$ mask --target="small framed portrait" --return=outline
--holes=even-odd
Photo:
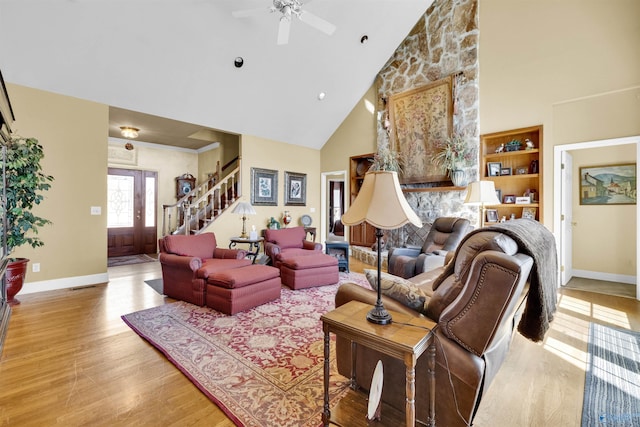
[[[501,202],[502,200],[502,191],[500,189],[496,189],[495,191],[497,199]]]
[[[486,222],[498,222],[498,211],[495,209],[487,209],[485,210],[486,214]]]
[[[500,176],[512,175],[512,168],[510,167],[502,167],[501,170]]]
[[[516,196],[514,195],[505,195],[503,199],[503,203],[506,204],[515,204],[516,198]]]
[[[502,166],[501,162],[488,162],[487,165],[487,172],[488,176],[500,176],[501,174],[501,170]]]
[[[528,174],[528,167],[517,167],[516,170],[515,174],[518,175],[524,175]]]
[[[535,221],[536,217],[536,213],[537,209],[534,207],[524,207],[522,213],[522,218],[534,219]]]

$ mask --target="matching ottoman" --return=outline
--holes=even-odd
[[[206,306],[226,314],[232,315],[279,298],[281,289],[280,271],[274,267],[255,264],[244,267],[221,271],[209,275],[206,287]]]
[[[282,283],[292,289],[297,289],[334,284],[338,283],[339,277],[338,261],[336,258],[325,254],[319,253],[317,254],[293,257],[282,260],[280,270]]]

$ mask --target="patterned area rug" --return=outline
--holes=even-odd
[[[356,273],[340,273],[339,284],[293,291],[283,287],[280,299],[232,316],[222,314],[206,307],[198,307],[182,301],[124,315],[123,320],[137,333],[161,351],[204,393],[223,410],[237,426],[320,426],[323,407],[323,333],[319,316],[334,308],[334,298],[338,285],[349,280],[370,289],[364,275]],[[332,403],[343,396],[349,387],[347,379],[337,374],[332,340],[330,394]]]
[[[150,262],[155,262],[159,260],[150,256],[146,254],[138,254],[140,255],[135,255],[115,257],[108,257],[108,267],[136,264]]]
[[[582,427],[601,426],[608,426],[627,427],[640,426],[640,332],[604,326],[591,322],[588,346],[588,358],[583,405],[582,422]]]

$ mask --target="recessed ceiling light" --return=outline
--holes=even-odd
[[[234,61],[234,64],[236,68],[241,68],[243,66],[244,60],[242,57],[236,57]]]
[[[119,128],[121,129],[121,135],[126,138],[132,139],[138,137],[138,133],[139,129],[137,128],[127,126],[123,126]]]
[[[325,92],[320,92],[317,97],[319,101],[324,99],[326,95]]]
[[[368,35],[365,34],[364,36],[363,34],[360,40],[361,45],[362,44],[366,44],[368,41]]]

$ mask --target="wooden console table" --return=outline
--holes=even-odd
[[[404,360],[406,368],[406,426],[415,426],[415,367],[418,359],[426,350],[428,359],[428,386],[430,393],[427,426],[435,427],[435,347],[433,330],[437,324],[427,318],[411,316],[403,313],[391,312],[393,320],[390,325],[377,325],[366,320],[366,315],[373,306],[357,301],[351,301],[326,314],[321,317],[324,333],[324,399],[323,426],[329,426],[331,415],[329,404],[330,346],[330,332],[350,340],[352,348],[351,387],[356,388],[355,378],[356,352],[356,345],[362,345],[400,360]]]

